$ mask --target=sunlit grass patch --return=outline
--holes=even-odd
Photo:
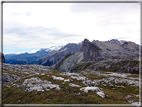
[[[106,96],[105,98],[110,100],[114,100],[115,104],[114,102],[115,105],[117,100],[120,104],[124,103],[122,104],[128,103],[129,104],[128,100],[131,100],[138,102],[139,100],[138,99],[139,97],[134,96],[139,94],[139,87],[133,86],[128,86],[127,84],[123,83],[119,83],[114,85],[116,85],[116,86],[111,86],[107,85],[108,86],[98,85],[98,87],[102,88],[103,92],[107,95]],[[128,99],[127,96],[127,95],[131,95],[131,98]],[[122,85],[126,88],[119,87],[115,87],[117,86],[120,86]],[[111,102],[110,104],[112,104]]]
[[[106,88],[101,89],[103,90],[106,95],[106,97],[105,97],[110,104],[129,104],[129,103],[126,98],[126,94],[118,91],[117,90],[113,90]]]
[[[96,74],[91,74],[93,73],[86,75],[86,77],[92,80],[96,79],[100,79],[107,78],[107,76]]]

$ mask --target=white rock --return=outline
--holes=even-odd
[[[26,90],[31,91],[35,90],[39,91],[43,91],[41,92],[45,91],[43,89],[47,90],[48,91],[53,88],[55,88],[59,90],[60,90],[60,89],[59,85],[55,84],[53,84],[49,81],[45,80],[43,81],[40,79],[36,77],[33,77],[29,79],[25,79],[24,83],[23,81],[23,86],[26,87]]]
[[[81,87],[81,86],[71,83],[70,82],[69,86],[74,87]]]
[[[97,94],[103,98],[105,97],[105,93],[104,95],[103,91],[99,91],[101,92],[96,92]]]
[[[139,102],[134,102],[130,104],[140,106],[142,104]]]
[[[133,105],[140,106],[141,104],[141,102],[134,102],[131,100],[129,100],[127,101]]]
[[[64,82],[70,82],[70,79],[65,79]]]
[[[55,80],[64,80],[64,78],[60,77],[53,76],[51,77]]]
[[[46,75],[43,73],[41,73],[41,75]]]
[[[39,75],[39,73],[36,73],[36,75]]]
[[[84,87],[79,89],[87,93],[88,93],[89,90],[95,92],[99,92],[101,90],[97,87]]]

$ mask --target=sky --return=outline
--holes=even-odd
[[[68,43],[77,43],[82,42],[86,37],[90,41],[97,40],[101,41],[105,41],[113,39],[132,41],[140,45],[140,3],[3,3],[3,54],[10,54],[15,53],[17,54],[27,52],[31,53],[36,51],[42,48],[48,48],[52,46],[56,46],[65,45]]]

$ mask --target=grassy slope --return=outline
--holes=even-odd
[[[78,64],[75,65],[73,69],[75,69],[76,73],[77,71],[80,72],[82,70],[84,70],[88,68],[89,69],[95,69],[97,72],[97,70],[101,71],[114,72],[124,72],[128,73],[139,74],[139,69],[137,70],[131,70],[131,68],[135,67],[139,67],[139,61],[131,60],[120,60],[122,61],[118,61],[114,63],[114,61],[103,61],[105,62],[101,61],[96,63],[94,62],[85,62]],[[107,68],[106,68],[109,64],[111,66]],[[128,68],[129,66],[130,70],[128,72]],[[120,69],[121,67],[121,71]]]
[[[61,89],[62,90],[51,89],[53,90],[41,92],[34,91],[28,92],[23,90],[23,88],[17,87],[12,86],[10,87],[3,86],[3,91],[2,102],[5,104],[129,104],[129,103],[125,97],[128,93],[129,94],[135,90],[136,89],[132,89],[131,90],[129,86],[126,90],[124,90],[119,89],[113,90],[108,87],[97,86],[100,88],[102,87],[104,89],[102,89],[107,96],[104,98],[102,98],[99,96],[94,92],[84,93],[86,92],[80,91],[80,88],[76,87],[70,87],[68,82],[67,81],[64,85],[63,83],[62,85],[63,81],[57,80],[53,80],[51,76],[59,76],[65,78],[70,78],[68,77],[63,75],[59,75],[60,72],[54,70],[53,73],[46,73],[45,75],[41,75],[31,76],[34,77],[38,77],[43,80],[48,80],[55,84],[59,84]],[[86,86],[79,81],[73,79],[73,80],[71,83],[77,84],[83,87]],[[21,84],[24,80],[25,78],[24,78],[14,82],[12,83]],[[88,78],[102,78],[96,75],[88,76]],[[138,94],[137,90],[134,94]],[[9,85],[13,85],[10,83],[6,84]],[[127,90],[130,89],[130,91]],[[30,78],[29,76],[28,78]]]

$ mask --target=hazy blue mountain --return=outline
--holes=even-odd
[[[56,51],[62,47],[63,46],[59,46],[57,47],[53,46],[49,48],[43,48],[38,51],[35,53],[29,53],[25,52],[27,53],[15,54],[6,54],[5,57],[5,61],[6,63],[15,64],[31,64],[29,63],[39,58],[41,58],[53,52],[54,51]]]

